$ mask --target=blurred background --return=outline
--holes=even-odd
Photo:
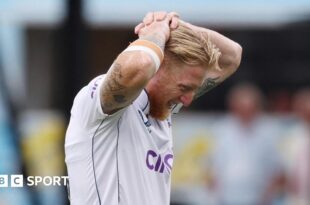
[[[64,162],[64,137],[70,114],[70,110],[75,94],[94,77],[106,72],[117,55],[127,47],[128,43],[136,39],[133,30],[134,26],[140,22],[148,11],[162,10],[178,12],[182,19],[194,24],[216,30],[241,44],[243,48],[243,56],[241,65],[237,73],[221,85],[196,101],[192,106],[176,116],[174,122],[175,157],[173,170],[171,204],[178,205],[250,205],[261,204],[284,205],[310,205],[310,42],[310,0],[256,0],[252,1],[240,0],[191,0],[151,1],[133,0],[129,2],[118,0],[0,0],[0,175],[22,174],[26,176],[66,176],[66,170]],[[23,188],[0,188],[0,205],[68,205],[66,186],[48,186],[27,187]]]

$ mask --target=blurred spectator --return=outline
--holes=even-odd
[[[273,120],[262,115],[263,105],[263,96],[259,89],[252,85],[248,84],[243,84],[235,87],[231,90],[228,96],[228,105],[230,113],[227,117],[217,123],[215,127],[215,146],[212,158],[213,180],[212,187],[218,202],[217,204],[224,205],[252,205],[271,204],[275,201],[279,187],[283,187],[284,180],[280,158],[277,151],[278,135],[277,124]]]
[[[272,111],[272,112],[285,114],[290,112],[291,104],[291,95],[288,90],[284,89],[283,90],[279,90],[271,92],[268,96],[269,101],[268,106],[269,104],[269,108],[268,110]]]
[[[285,130],[286,134],[284,150],[287,174],[289,179],[289,190],[290,196],[288,205],[310,205],[310,88],[305,88],[300,90],[294,95],[293,102],[293,112],[298,119],[290,126]]]

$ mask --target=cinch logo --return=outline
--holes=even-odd
[[[167,154],[163,157],[159,154],[152,150],[150,150],[147,152],[146,159],[146,164],[149,169],[161,173],[163,173],[165,168],[167,168],[167,170],[170,174],[172,167],[173,159],[173,155],[171,154]]]

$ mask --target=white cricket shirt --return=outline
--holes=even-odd
[[[103,113],[100,102],[100,87],[104,79],[105,75],[101,75],[93,80],[79,92],[75,98],[71,112],[71,119],[67,130],[65,144],[66,163],[69,177],[70,191],[70,199],[72,205],[168,205],[170,202],[170,192],[171,172],[173,161],[171,124],[171,117],[163,121],[156,120],[148,115],[149,111],[149,103],[147,93],[143,90],[139,96],[133,103],[119,111],[111,115]]]

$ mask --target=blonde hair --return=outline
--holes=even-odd
[[[200,65],[205,66],[212,69],[220,69],[218,64],[218,60],[221,54],[218,48],[213,44],[205,33],[199,32],[195,32],[183,24],[180,24],[177,29],[171,31],[170,37],[167,43],[166,42],[165,52],[169,57],[175,60],[189,65]]]

